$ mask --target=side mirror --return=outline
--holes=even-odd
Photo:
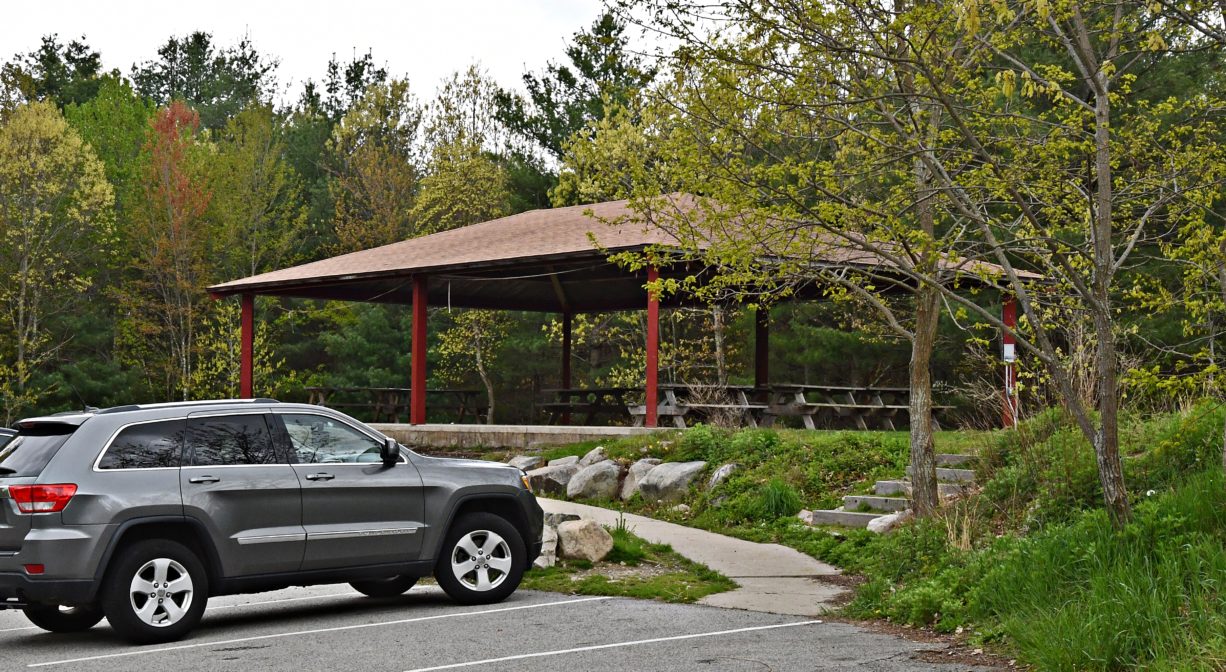
[[[397,441],[387,436],[379,454],[384,465],[389,467],[394,465],[398,462],[400,454],[400,447]]]

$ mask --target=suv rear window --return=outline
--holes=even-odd
[[[185,429],[185,420],[173,420],[137,424],[125,428],[118,434],[97,464],[100,469],[130,469],[179,467],[181,451]]]
[[[228,466],[273,464],[279,462],[265,418],[260,413],[228,416],[212,416],[188,419],[188,444],[191,466]]]
[[[0,448],[0,477],[25,477],[38,476],[45,467],[75,430],[76,426],[69,425],[50,424],[21,429],[16,437]]]

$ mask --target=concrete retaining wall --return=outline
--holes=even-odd
[[[428,424],[421,425],[373,423],[372,427],[407,446],[419,446],[431,448],[470,448],[525,449],[574,443],[585,441],[645,434],[660,430],[631,427],[604,427],[525,425],[484,425]]]

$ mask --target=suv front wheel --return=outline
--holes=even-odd
[[[439,584],[452,599],[465,604],[487,604],[502,601],[518,587],[525,569],[527,555],[524,543],[517,529],[503,518],[489,513],[468,513],[458,518],[448,532],[435,567],[435,577]]]
[[[123,551],[109,572],[101,594],[102,609],[113,629],[121,636],[135,643],[157,643],[177,640],[194,628],[203,615],[208,597],[208,580],[202,564],[194,553],[182,544],[167,540],[148,540],[135,543]]]

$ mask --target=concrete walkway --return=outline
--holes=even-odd
[[[683,556],[728,576],[738,584],[738,589],[702,598],[699,604],[771,613],[816,617],[832,609],[832,601],[847,589],[837,585],[822,582],[815,577],[840,575],[838,569],[788,547],[776,544],[762,544],[733,538],[706,531],[635,515],[572,502],[538,498],[545,512],[575,514],[611,527],[624,517],[627,529],[650,542],[670,545]]]

